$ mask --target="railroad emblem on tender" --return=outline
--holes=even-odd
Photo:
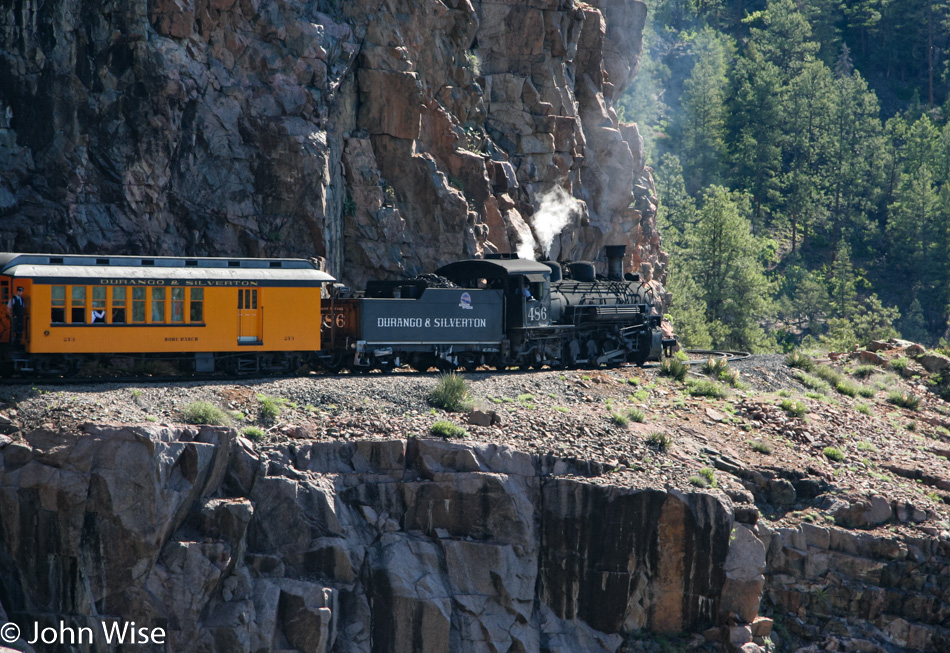
[[[470,310],[474,308],[473,307],[471,301],[471,297],[468,292],[464,292],[460,297],[460,301],[459,305],[462,309],[466,309]]]

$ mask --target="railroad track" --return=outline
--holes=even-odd
[[[286,374],[235,376],[188,376],[184,375],[164,376],[136,375],[108,377],[56,376],[12,377],[0,378],[0,386],[23,386],[27,385],[60,386],[85,384],[96,385],[102,384],[127,385],[165,385],[181,383],[256,383],[293,377],[310,376],[317,378],[332,378],[339,375],[325,372],[312,372],[304,374]],[[703,364],[710,358],[717,358],[730,362],[749,358],[751,354],[747,352],[696,349],[684,350],[689,358],[684,363],[691,365]],[[531,374],[533,370],[493,370],[494,373],[509,374]],[[644,368],[657,368],[662,364],[657,362],[645,363]],[[386,374],[419,373],[406,370],[396,370]],[[632,363],[620,367],[633,367]]]

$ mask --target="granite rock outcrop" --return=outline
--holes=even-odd
[[[6,616],[26,630],[34,623],[96,629],[103,623],[122,620],[165,631],[168,650],[237,651],[297,650],[318,652],[479,651],[615,652],[639,632],[697,632],[717,624],[755,619],[764,580],[765,545],[753,529],[734,521],[730,500],[722,495],[626,487],[582,476],[573,462],[525,454],[499,445],[455,444],[429,439],[307,442],[258,448],[224,427],[87,426],[79,433],[38,430],[0,447],[0,570],[0,603]],[[116,650],[100,641],[90,651]]]
[[[53,0],[26,0],[0,8],[0,249],[83,253],[322,256],[330,272],[355,285],[369,278],[410,276],[456,258],[499,251],[577,259],[597,257],[604,243],[629,245],[626,266],[661,284],[667,263],[655,225],[656,193],[636,125],[619,122],[613,103],[637,72],[646,5],[639,0],[501,0],[416,0],[288,2],[284,0]],[[553,217],[543,200],[556,196],[559,210]]]

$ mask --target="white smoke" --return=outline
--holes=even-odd
[[[530,218],[531,226],[534,236],[529,242],[523,241],[519,247],[518,252],[519,257],[533,259],[535,245],[539,246],[543,256],[549,257],[554,238],[579,214],[578,201],[560,186],[554,186],[551,190],[538,196],[538,208]]]

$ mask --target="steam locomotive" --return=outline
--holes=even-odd
[[[0,311],[0,373],[70,375],[90,361],[131,364],[158,360],[175,363],[183,372],[248,374],[292,372],[305,365],[336,371],[346,368],[359,373],[408,365],[420,370],[465,368],[609,366],[658,360],[663,350],[676,343],[661,336],[662,319],[649,286],[622,270],[623,246],[606,248],[607,276],[598,276],[591,262],[538,262],[507,254],[451,263],[417,279],[370,282],[364,291],[354,293],[319,269],[315,262],[301,259],[200,258],[19,254],[0,254],[0,299],[6,307],[14,295],[24,298],[18,312]]]
[[[592,262],[535,262],[508,253],[452,263],[435,270],[439,281],[423,280],[371,282],[360,296],[339,296],[333,292],[324,305],[324,348],[319,355],[325,367],[335,370],[344,365],[355,371],[385,370],[407,364],[418,370],[490,367],[562,367],[615,365],[630,361],[638,365],[660,358],[663,348],[675,346],[675,341],[661,338],[662,315],[657,312],[652,290],[634,274],[622,274],[623,246],[606,247],[607,277],[598,277]]]

